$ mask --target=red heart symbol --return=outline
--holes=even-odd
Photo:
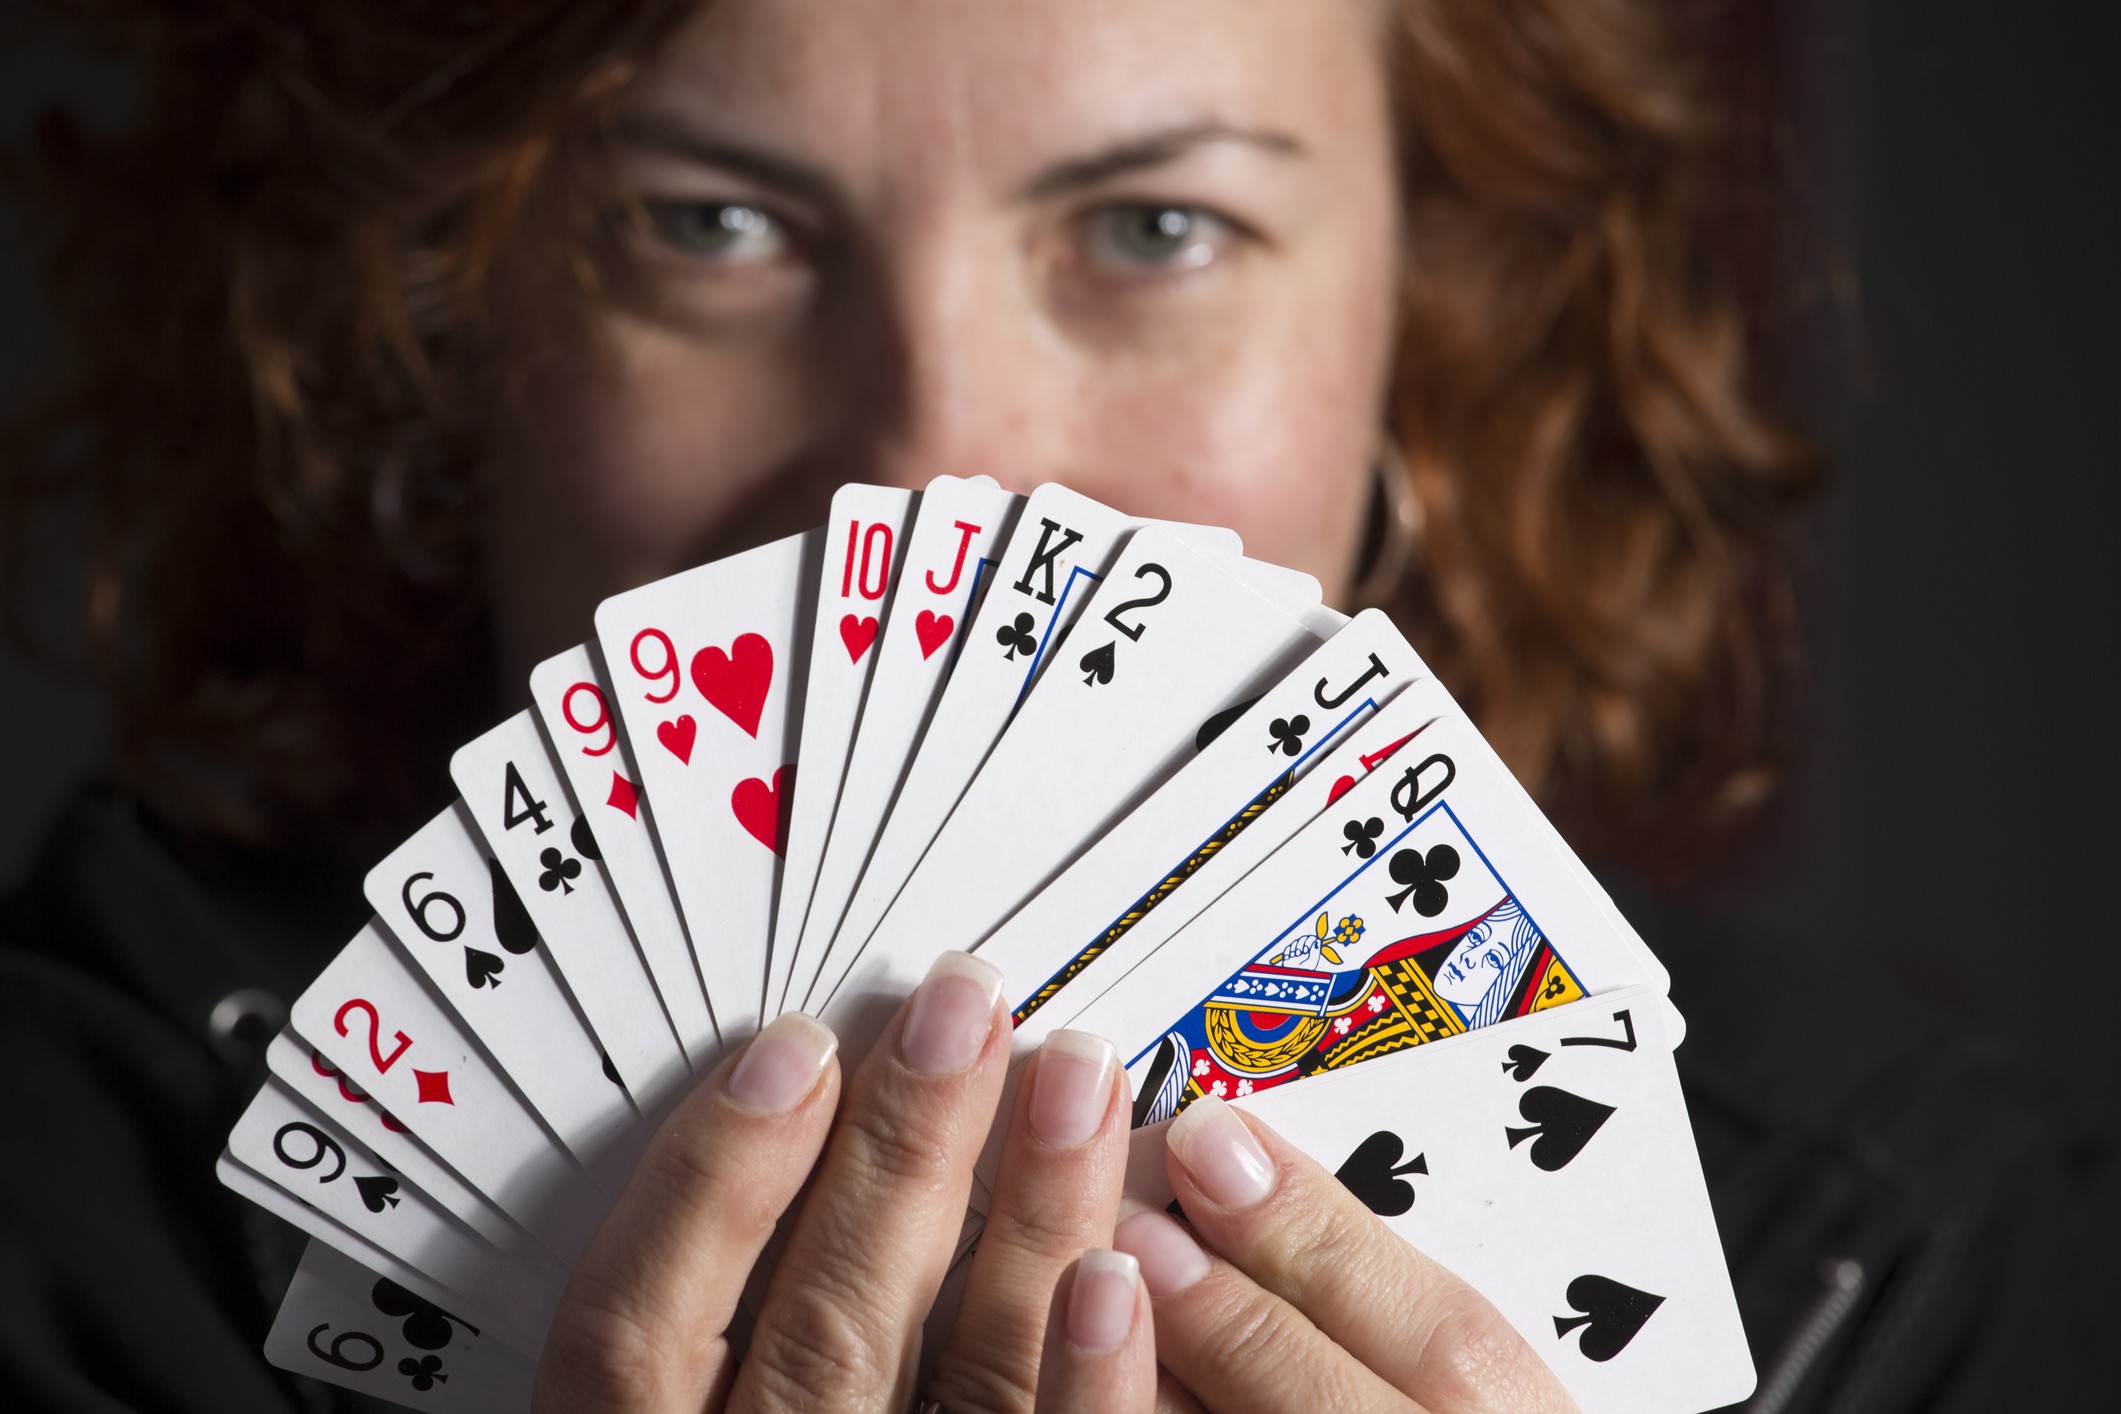
[[[790,763],[776,770],[771,788],[758,778],[747,778],[738,782],[731,795],[732,810],[740,825],[750,834],[777,854],[783,854],[787,813],[784,805],[790,800],[795,764]]]
[[[704,648],[692,658],[690,673],[702,697],[755,739],[773,674],[773,652],[767,640],[754,632],[738,636],[728,653],[717,647]]]
[[[950,639],[955,627],[953,618],[948,615],[937,615],[930,610],[922,609],[915,620],[916,634],[925,660]]]
[[[874,616],[858,618],[852,613],[842,616],[839,627],[840,635],[852,661],[858,662],[874,641],[879,630],[879,620]]]
[[[688,764],[696,738],[696,722],[690,714],[681,714],[676,720],[658,723],[656,734],[660,743],[683,763]]]
[[[1335,781],[1329,791],[1328,806],[1334,803],[1355,786],[1354,777],[1342,776]]]

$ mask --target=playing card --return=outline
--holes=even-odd
[[[1100,980],[1118,975],[1143,953],[1135,944],[1159,935],[1144,922],[1186,885],[1187,903],[1205,907],[1206,897],[1189,883],[1210,862],[1232,850],[1239,836],[1272,818],[1284,839],[1305,821],[1283,803],[1317,766],[1350,741],[1410,682],[1430,677],[1427,668],[1385,613],[1369,609],[1312,652],[1267,690],[1206,718],[1195,732],[1196,754],[980,944],[979,953],[1008,977],[1019,1055],[1035,1050],[1051,1027],[1046,1016],[1064,988],[1097,963]],[[1359,756],[1363,772],[1429,719],[1408,719]],[[1091,991],[1055,1013],[1066,1016],[1095,996]],[[1425,705],[1431,717],[1448,705],[1431,697]],[[1314,792],[1313,814],[1325,797]]]
[[[804,667],[824,537],[814,530],[681,573],[603,601],[596,613],[598,642],[613,679],[613,694],[655,807],[654,824],[723,1040],[731,1045],[755,1031],[762,1017],[776,886],[795,781]]]
[[[622,1185],[637,1151],[640,1117],[562,982],[533,921],[500,863],[489,853],[462,801],[441,812],[374,867],[364,881],[365,895],[381,921],[423,970],[541,1118],[610,1193]]]
[[[602,1050],[643,1115],[659,1116],[689,1089],[693,1074],[603,871],[599,842],[559,773],[533,714],[526,709],[459,749],[452,758],[451,774],[492,858],[498,862]]]
[[[323,1055],[286,1027],[268,1044],[267,1059],[271,1075],[315,1110],[336,1118],[340,1127],[354,1134],[388,1168],[411,1183],[506,1257],[555,1290],[565,1286],[569,1267],[526,1230],[453,1172],[393,1117],[352,1084]]]
[[[519,1266],[450,1215],[329,1117],[309,1107],[282,1083],[269,1079],[243,1113],[228,1138],[227,1153],[237,1163],[466,1302],[537,1342],[557,1307],[561,1290]]]
[[[862,707],[832,822],[783,998],[783,1007],[797,1006],[806,998],[893,801],[997,561],[1000,546],[1025,499],[982,479],[945,478],[933,480],[922,492],[904,556],[905,571],[895,589],[876,652],[876,664]]]
[[[826,554],[821,567],[805,685],[799,752],[803,780],[790,815],[769,960],[768,1011],[777,1014],[797,958],[818,870],[836,812],[843,779],[864,697],[879,659],[879,637],[895,603],[897,578],[918,496],[901,488],[848,484],[835,493],[825,531]]]
[[[609,705],[608,680],[595,643],[581,645],[541,662],[531,673],[530,688],[541,723],[578,804],[588,816],[620,908],[656,984],[659,999],[695,1073],[703,1075],[718,1061],[723,1047],[653,829],[653,812],[629,743]]]
[[[1148,522],[1133,519],[1055,483],[1034,490],[1019,516],[955,665],[805,1002],[811,1009],[828,1000],[999,737],[1056,642],[1068,629],[1130,534]],[[1242,547],[1234,533],[1203,526],[1179,530],[1195,547],[1237,555]]]
[[[1453,714],[1432,722],[1384,769],[1368,776],[1072,1020],[1071,1025],[1112,1039],[1128,1065],[1137,1125],[1170,1116],[1199,1094],[1246,1095],[1606,991],[1652,980],[1639,942],[1582,888],[1567,849],[1470,724]]]
[[[529,1408],[536,1360],[487,1336],[450,1310],[421,1298],[316,1240],[310,1241],[265,1343],[265,1356],[275,1366],[365,1394],[446,1414],[516,1414]]]
[[[535,1357],[541,1344],[461,1294],[443,1285],[239,1163],[225,1148],[216,1163],[215,1177],[224,1187],[289,1225],[399,1285],[422,1300],[454,1310],[512,1349]]]
[[[1319,641],[1298,617],[1247,589],[1231,568],[1193,551],[1167,529],[1151,525],[1135,533],[1092,595],[1053,671],[1041,676],[821,1014],[857,1057],[940,950],[975,947],[1060,869],[1195,752],[1203,719],[1258,693]]]
[[[291,1024],[353,1084],[404,1125],[442,1160],[567,1263],[579,1256],[609,1203],[586,1172],[518,1094],[377,924],[371,922],[331,961],[292,1007]]]
[[[1325,1166],[1397,1233],[1485,1294],[1549,1365],[1588,1414],[1680,1414],[1737,1403],[1752,1393],[1754,1375],[1654,988],[1633,988],[1558,1007],[1313,1081],[1300,1090],[1274,1089],[1237,1101]],[[1169,1199],[1160,1126],[1135,1136],[1129,1190],[1158,1205]]]

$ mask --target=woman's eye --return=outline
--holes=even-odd
[[[758,208],[740,203],[650,202],[648,210],[656,232],[667,243],[688,255],[725,264],[761,264],[782,258],[791,246],[789,233],[777,219]]]
[[[1132,272],[1197,269],[1212,262],[1233,233],[1228,222],[1200,208],[1127,202],[1102,208],[1090,214],[1084,229],[1085,254],[1090,264]]]

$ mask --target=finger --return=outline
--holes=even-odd
[[[1156,1414],[1205,1414],[1201,1404],[1159,1364],[1157,1372]]]
[[[1167,1133],[1167,1170],[1187,1219],[1204,1244],[1297,1311],[1348,1353],[1436,1414],[1574,1409],[1553,1373],[1494,1307],[1464,1282],[1395,1234],[1331,1175],[1257,1119],[1209,1096],[1186,1108]]]
[[[994,1197],[971,1267],[963,1305],[925,1393],[951,1409],[1028,1410],[1033,1406],[1052,1295],[1063,1272],[1087,1249],[1110,1244],[1126,1162],[1126,1108],[1115,1051],[1108,1041],[1062,1029],[1049,1035],[1019,1087],[996,1178]]]
[[[1253,1283],[1233,1266],[1208,1254],[1180,1224],[1160,1211],[1137,1209],[1118,1224],[1113,1245],[1137,1258],[1153,1305],[1157,1359],[1201,1404],[1222,1414],[1257,1414],[1308,1406],[1350,1410],[1408,1411],[1412,1402],[1320,1332],[1292,1306]]]
[[[730,1379],[731,1367],[726,1331],[748,1276],[779,1216],[798,1192],[825,1141],[840,1089],[834,1036],[815,1020],[791,1013],[763,1029],[742,1052],[723,1061],[664,1122],[577,1266],[550,1327],[536,1376],[533,1405],[542,1414],[597,1410],[628,1414],[700,1409]]]
[[[973,1164],[988,1132],[1007,1065],[1009,1027],[997,969],[964,953],[944,953],[852,1076],[841,1113],[770,1282],[731,1401],[745,1409],[900,1408],[907,1402],[922,1325],[962,1230]]]
[[[1153,1314],[1134,1258],[1101,1248],[1085,1251],[1077,1262],[1064,1270],[1053,1295],[1038,1378],[1035,1414],[1149,1414],[1157,1400],[1158,1373],[1153,1340]],[[950,1408],[948,1395],[937,1396]]]

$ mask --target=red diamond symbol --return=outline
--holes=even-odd
[[[414,1069],[413,1073],[416,1079],[419,1103],[433,1103],[454,1104],[449,1089],[447,1071],[431,1072]]]
[[[624,812],[630,817],[636,817],[638,794],[637,787],[620,773],[614,771],[611,789],[607,799],[607,804]]]

